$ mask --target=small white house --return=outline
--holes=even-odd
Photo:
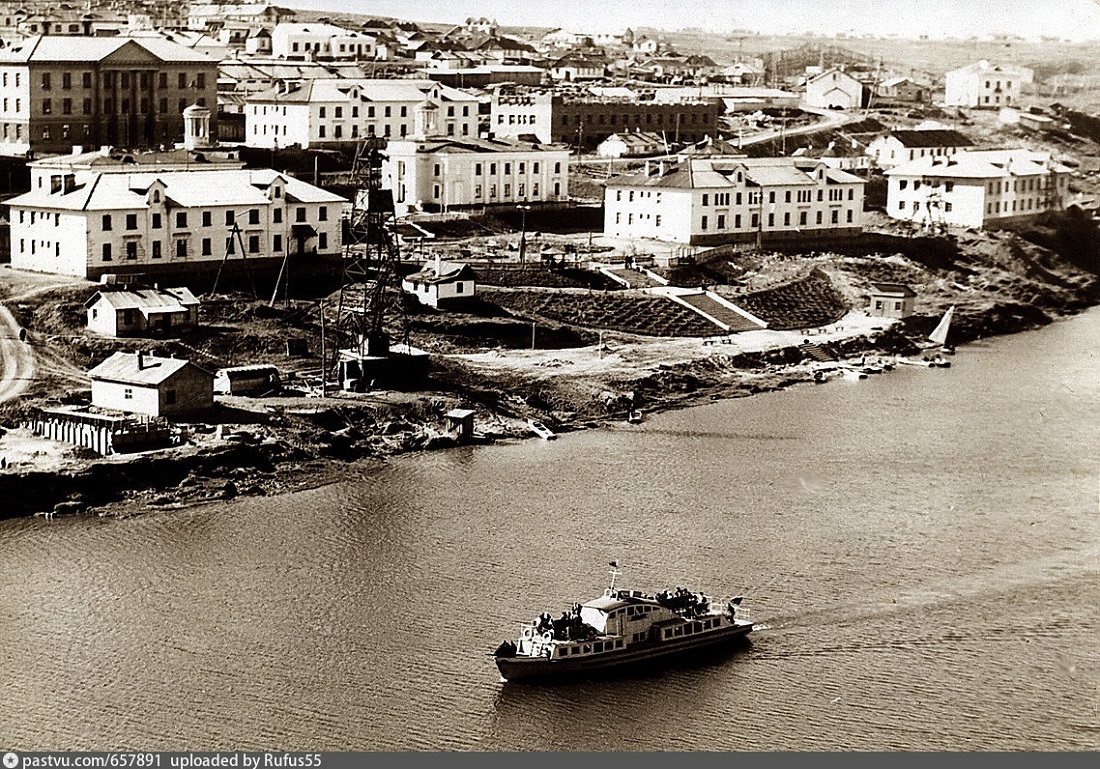
[[[85,303],[87,314],[87,328],[94,333],[110,337],[164,335],[197,327],[200,302],[187,287],[161,289],[155,287],[113,290],[105,288],[94,295]]]
[[[803,101],[807,106],[828,109],[859,109],[863,106],[864,86],[860,81],[843,71],[833,68],[811,77],[806,82]]]
[[[613,158],[630,157],[641,157],[660,154],[668,152],[668,144],[665,138],[660,133],[635,131],[612,134],[597,146],[597,154],[601,157]]]
[[[869,313],[874,316],[899,319],[907,317],[913,314],[916,294],[908,285],[896,283],[873,283],[871,287]]]
[[[213,408],[213,374],[186,360],[160,357],[140,351],[136,353],[118,352],[88,372],[92,382],[92,405],[101,408],[157,417],[178,417],[202,413]]]
[[[402,282],[402,289],[413,295],[423,304],[436,308],[472,298],[476,295],[476,277],[474,271],[468,264],[442,261],[438,256],[433,264],[404,278]]]
[[[1032,82],[1034,72],[1029,68],[993,63],[983,59],[975,63],[947,72],[945,76],[945,91],[944,104],[950,106],[997,109],[1008,106],[1019,105],[1022,84]]]

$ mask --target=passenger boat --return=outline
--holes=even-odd
[[[653,594],[615,588],[615,578],[619,573],[613,567],[611,585],[601,597],[574,606],[556,619],[546,612],[523,628],[517,641],[504,641],[493,653],[502,681],[549,680],[622,669],[641,663],[714,652],[746,637],[754,628],[740,607],[742,596],[735,597],[723,606],[714,606],[707,596],[680,588]]]

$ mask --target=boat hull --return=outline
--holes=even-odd
[[[688,659],[708,653],[713,654],[721,647],[730,646],[747,638],[754,626],[746,622],[719,629],[706,634],[663,642],[644,642],[632,645],[626,649],[594,655],[551,659],[544,657],[496,657],[496,663],[502,679],[506,681],[550,681],[628,669],[642,664],[675,659]]]

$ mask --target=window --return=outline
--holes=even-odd
[[[212,253],[212,242],[210,238],[203,238],[201,241],[201,252],[203,256],[210,256]]]
[[[318,210],[318,221],[328,221],[327,212],[327,206],[320,206]]]
[[[183,89],[187,88],[187,83],[186,74],[181,71],[178,75],[178,88]]]
[[[297,207],[296,212],[296,222],[306,222],[306,207]]]
[[[260,240],[259,236],[255,235],[251,235],[249,238],[249,242],[248,246],[249,253],[258,253],[260,250]]]
[[[51,114],[52,110],[52,104],[51,99],[43,99],[42,106],[42,114]]]
[[[65,98],[62,102],[62,113],[67,115],[72,113],[72,98]]]
[[[709,201],[709,195],[704,193],[702,196],[702,206],[707,206]]]
[[[124,400],[133,400],[133,388],[129,387],[124,387]]]
[[[272,215],[273,223],[277,224],[282,222],[282,210],[278,208],[274,208],[272,211]]]
[[[172,405],[176,404],[177,392],[175,389],[166,390],[165,397],[165,405]]]
[[[188,226],[187,219],[187,212],[176,212],[176,228],[185,228]]]
[[[230,255],[235,254],[235,244],[233,236],[228,236],[225,241],[225,252]]]
[[[187,240],[182,238],[176,240],[176,256],[180,258],[186,257],[187,253]]]
[[[322,232],[318,234],[318,249],[323,250],[327,249],[327,233]]]
[[[249,209],[249,224],[259,224],[260,220],[259,213],[258,209]]]
[[[162,258],[162,242],[158,240],[152,242],[152,251],[151,255],[153,259],[158,259]]]
[[[151,227],[154,229],[160,229],[162,226],[162,217],[160,213],[153,213],[151,217]]]
[[[106,214],[102,216],[102,231],[112,231],[112,218],[110,214]]]
[[[102,246],[102,261],[112,261],[112,243],[103,243]]]
[[[48,72],[43,72],[41,78],[41,90],[51,90],[51,74]]]
[[[162,71],[159,75],[158,82],[159,88],[164,89],[168,88],[168,73]]]
[[[705,231],[708,227],[708,218],[705,214],[701,219],[701,229]]]
[[[126,230],[137,230],[137,214],[126,214]]]
[[[92,88],[92,72],[82,72],[82,88]]]
[[[137,241],[131,240],[126,242],[126,260],[137,260],[137,248],[138,244]]]
[[[278,252],[282,251],[282,236],[278,234],[273,236],[273,251]]]
[[[225,225],[233,225],[235,220],[234,210],[225,210]]]

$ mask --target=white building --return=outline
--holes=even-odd
[[[387,145],[383,174],[393,192],[397,215],[401,216],[413,211],[445,211],[454,207],[509,205],[563,201],[568,198],[568,169],[569,149],[565,146],[536,144],[510,139],[487,139],[441,136],[438,127],[443,105],[426,100],[416,108],[416,133],[408,140],[392,140]]]
[[[1024,67],[996,64],[983,59],[975,63],[946,73],[945,78],[945,93],[944,104],[950,106],[975,107],[997,109],[1001,107],[1017,105],[1020,100],[1021,86],[1032,81],[1033,71]]]
[[[888,171],[887,213],[894,218],[910,220],[925,225],[951,225],[978,227],[1031,217],[1048,211],[1062,210],[1067,205],[1069,169],[1053,160],[1049,153],[1019,149],[961,152],[949,157],[926,157],[896,167]]]
[[[858,109],[863,106],[864,86],[860,81],[843,71],[833,68],[811,77],[806,81],[803,101],[807,106],[828,109],[834,108],[845,109]]]
[[[894,130],[871,141],[866,151],[878,167],[886,169],[924,157],[948,157],[962,150],[974,147],[974,142],[959,132],[951,129],[929,129],[927,130]]]
[[[648,161],[644,171],[609,182],[605,189],[605,236],[640,238],[703,245],[757,240],[761,242],[855,235],[862,230],[864,179],[830,167],[821,161],[792,158],[691,158],[675,163]]]
[[[65,174],[48,187],[38,187],[9,201],[13,268],[94,278],[106,273],[185,274],[232,259],[261,267],[268,261],[278,264],[291,257],[335,256],[340,253],[343,198],[272,170],[241,170],[209,171],[147,171],[131,173],[90,173],[79,181],[75,173]]]
[[[430,80],[334,79],[317,79],[270,90],[248,97],[246,109],[246,144],[251,147],[274,148],[298,145],[304,148],[357,140],[371,136],[402,138],[413,132],[415,107],[426,99],[440,104],[439,127],[445,136],[477,137],[478,102],[476,97]]]
[[[368,34],[324,23],[279,23],[271,30],[271,51],[273,56],[286,59],[313,60],[374,60],[376,53],[376,38]]]

